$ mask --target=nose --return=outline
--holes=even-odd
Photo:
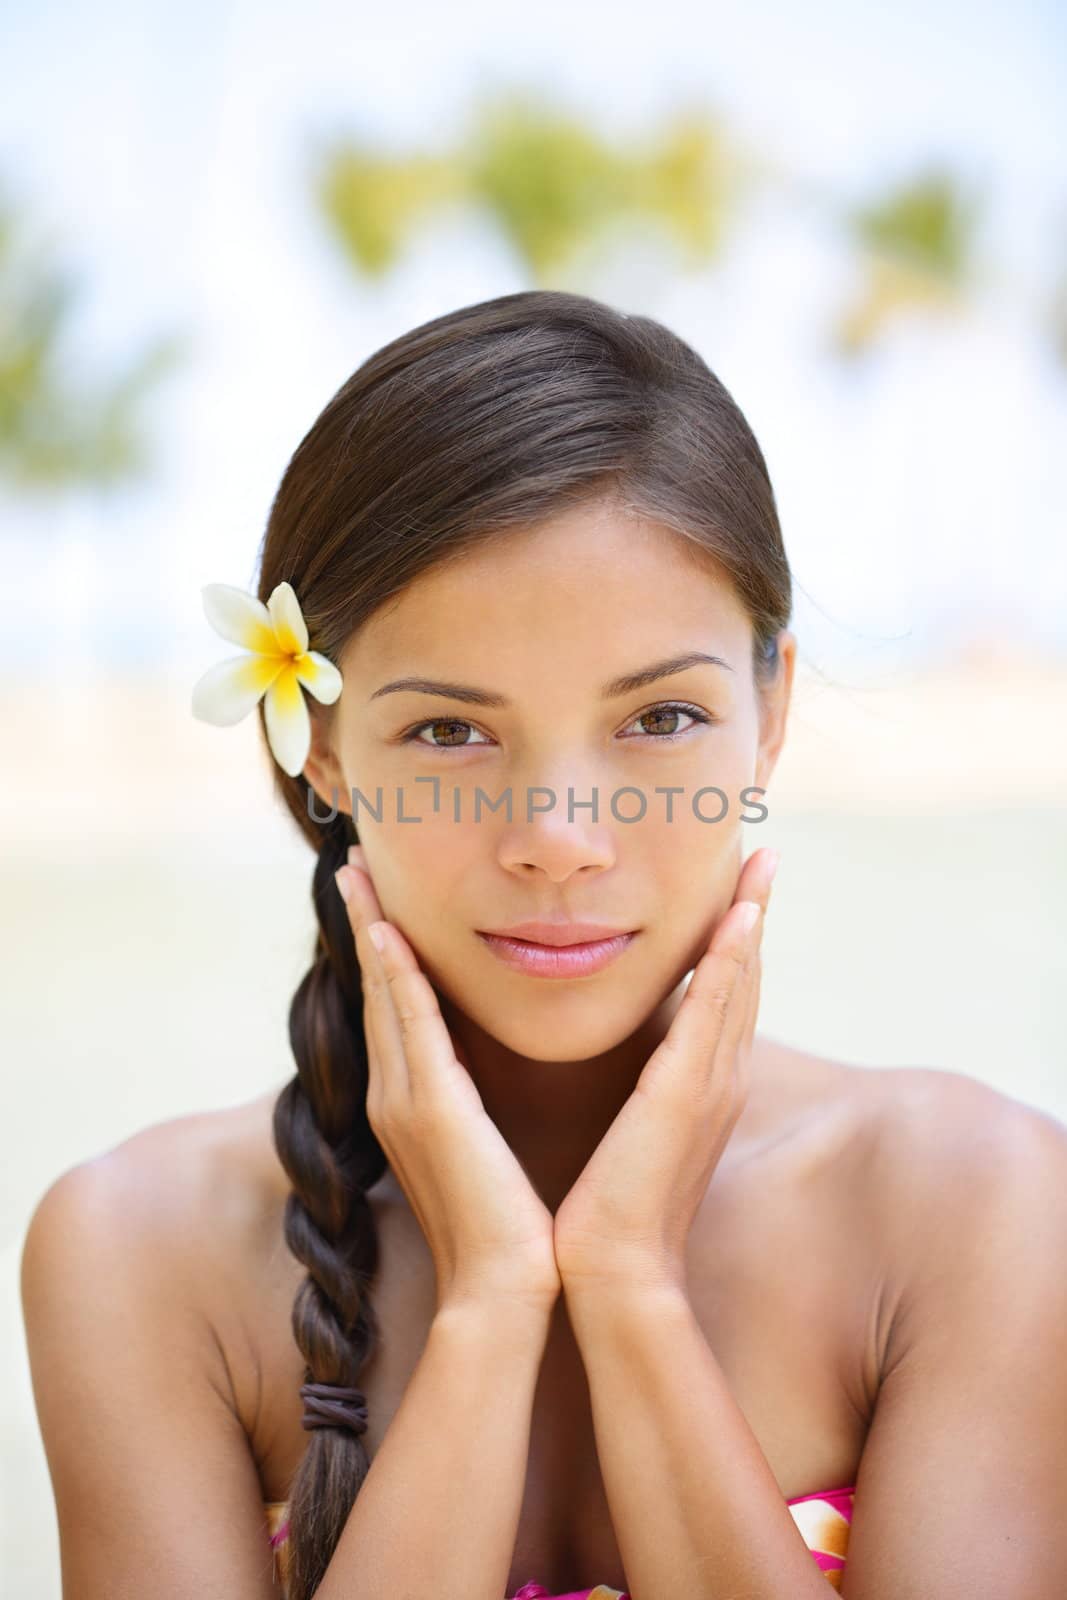
[[[530,814],[505,827],[498,843],[498,858],[505,869],[528,877],[540,872],[555,882],[564,881],[575,872],[605,870],[616,862],[616,849],[611,827],[593,819],[594,811],[582,805],[582,797],[577,791],[569,802],[567,793],[555,793],[554,798],[546,792],[534,790],[531,795]]]

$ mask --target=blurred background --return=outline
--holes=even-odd
[[[766,937],[761,1028],[793,1044],[864,1065],[926,1065],[969,1074],[1066,1121],[1067,938],[1054,891],[1067,887],[1067,600],[1067,147],[1061,129],[1067,14],[1048,0],[1003,7],[898,0],[896,7],[754,0],[741,9],[673,0],[599,8],[543,0],[536,12],[473,0],[392,8],[272,3],[59,6],[6,8],[0,105],[0,528],[4,573],[0,722],[7,744],[0,827],[7,1158],[0,1179],[0,1336],[4,1361],[0,1568],[21,1600],[60,1596],[58,1545],[47,1469],[36,1430],[18,1295],[20,1249],[33,1206],[59,1173],[153,1122],[259,1095],[290,1076],[286,1010],[311,950],[310,854],[273,800],[253,717],[227,730],[194,721],[188,699],[199,673],[231,651],[204,619],[199,588],[210,581],[251,588],[268,505],[291,453],[329,397],[366,356],[402,331],[457,306],[537,285],[573,289],[662,319],[698,348],[744,409],[769,462],[796,582],[800,666],[788,739],[753,848],[772,842],[784,852]]]

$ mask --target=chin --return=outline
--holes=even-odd
[[[505,1015],[488,1014],[483,1005],[465,1011],[472,1021],[499,1044],[516,1055],[547,1063],[581,1063],[604,1055],[622,1044],[641,1023],[642,1018],[636,1018],[632,1026],[619,1027],[620,1007],[600,1001],[590,1008],[591,1014],[584,1019],[574,1015],[568,1018],[562,1015],[553,1022],[543,1017],[532,1017],[527,1021],[515,1015],[515,1006]]]

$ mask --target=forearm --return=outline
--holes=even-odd
[[[526,1474],[533,1399],[552,1314],[496,1308],[439,1311],[401,1403],[375,1455],[317,1593],[317,1600],[466,1600],[503,1600],[515,1543]]]
[[[801,1536],[761,1448],[732,1393],[684,1294],[639,1295],[622,1290],[567,1298],[567,1308],[587,1373],[599,1462],[629,1590],[634,1600],[662,1600],[677,1594],[696,1600],[727,1600],[742,1593],[749,1600],[824,1600],[829,1587]]]

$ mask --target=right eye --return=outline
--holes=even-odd
[[[424,729],[452,731],[463,730],[478,731],[468,722],[456,719],[432,719],[418,724],[403,736],[401,743],[421,742],[425,747],[442,750],[447,749],[459,749],[472,747],[472,741],[468,739],[449,744],[441,744],[431,741],[423,741],[418,737]]]

